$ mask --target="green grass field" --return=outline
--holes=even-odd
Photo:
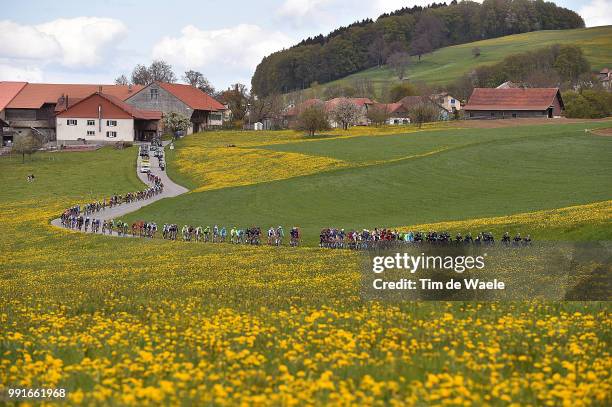
[[[259,148],[282,153],[298,153],[308,157],[327,157],[348,163],[347,167],[301,176],[291,176],[291,161],[286,162],[288,176],[279,180],[191,193],[172,200],[161,201],[129,216],[131,220],[146,219],[179,224],[241,226],[259,225],[266,228],[272,225],[301,226],[308,244],[316,244],[319,230],[324,227],[360,228],[391,227],[499,216],[579,205],[612,199],[612,139],[584,133],[584,124],[566,124],[495,129],[452,129],[373,137],[368,136],[304,142],[273,143]],[[526,226],[514,225],[512,230],[531,234],[540,239],[571,239],[612,238],[612,229],[602,230],[585,227],[570,230],[544,229]],[[609,126],[608,122],[588,126]],[[198,179],[192,179],[191,184],[198,184]],[[201,142],[206,143],[204,133]],[[231,161],[231,155],[224,159]]]
[[[612,389],[611,322],[609,302],[534,301],[489,303],[428,301],[395,303],[364,300],[360,294],[360,254],[343,250],[171,242],[158,239],[125,239],[81,234],[52,227],[48,222],[68,206],[143,187],[135,173],[136,148],[117,150],[106,148],[94,152],[40,153],[22,165],[20,158],[0,157],[0,404],[8,388],[65,388],[68,405],[342,405],[433,405],[445,400],[460,405],[550,404],[609,405]],[[181,140],[167,162],[196,188],[208,179],[217,180],[216,188],[161,202],[134,215],[159,217],[160,221],[278,222],[295,220],[316,232],[321,223],[422,222],[515,213],[527,210],[594,202],[548,218],[530,214],[502,219],[502,223],[539,228],[542,238],[558,232],[570,240],[610,238],[610,138],[583,134],[579,125],[549,126],[496,130],[433,130],[388,136],[389,129],[354,129],[348,134],[308,141],[296,133],[217,132],[194,135]],[[251,171],[226,179],[227,171],[253,170],[270,160],[274,163],[253,180]],[[314,174],[295,176],[297,158],[301,170],[311,160],[321,165]],[[327,170],[326,162],[347,166]],[[35,173],[36,182],[25,182],[29,173]],[[239,161],[246,150],[252,162]],[[588,128],[610,125],[590,122]],[[239,147],[225,148],[230,141]]]
[[[498,62],[510,54],[523,52],[555,44],[569,44],[581,46],[594,71],[608,66],[612,60],[612,26],[601,26],[592,28],[564,30],[539,31],[502,37],[442,48],[422,57],[421,61],[416,61],[409,67],[407,76],[410,81],[422,81],[431,85],[441,85],[449,83],[480,65],[486,65]],[[386,67],[369,69],[320,86],[325,87],[336,85],[349,85],[356,79],[370,79],[379,93],[384,84],[390,84],[398,81],[397,77],[392,70]],[[476,59],[471,52],[474,47],[480,47],[481,55]]]

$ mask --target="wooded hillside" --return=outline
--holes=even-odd
[[[264,58],[257,67],[251,83],[253,92],[261,96],[279,92],[287,92],[308,87],[314,82],[323,83],[338,79],[359,71],[384,64],[393,56],[408,54],[417,57],[442,47],[513,34],[539,30],[567,29],[584,27],[584,21],[577,13],[542,0],[486,0],[481,4],[469,1],[455,2],[449,4],[443,3],[422,7],[404,8],[389,14],[383,14],[375,21],[367,19],[335,30],[326,36],[321,35],[304,40],[294,47],[274,53]]]

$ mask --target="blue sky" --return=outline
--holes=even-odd
[[[306,37],[327,32],[339,26],[368,17],[376,18],[381,13],[416,4],[426,5],[430,0],[235,0],[231,2],[203,0],[145,1],[126,0],[74,1],[0,0],[0,80],[20,80],[54,82],[95,83],[110,83],[121,73],[129,74],[134,65],[160,58],[170,62],[178,75],[188,69],[200,70],[219,89],[236,82],[249,84],[254,68],[264,55],[295,43]],[[559,0],[556,4],[578,11],[589,26],[612,24],[612,0]]]

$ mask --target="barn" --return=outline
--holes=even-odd
[[[517,118],[545,118],[562,117],[564,110],[564,106],[561,94],[558,88],[475,88],[465,108],[465,117],[468,119],[494,119]]]
[[[187,132],[189,134],[198,132],[211,127],[220,127],[223,123],[223,114],[226,109],[226,107],[211,96],[197,88],[190,85],[171,83],[155,82],[146,86],[137,92],[125,99],[125,102],[139,109],[142,109],[159,111],[165,114],[172,112],[179,113],[190,119],[191,125]]]

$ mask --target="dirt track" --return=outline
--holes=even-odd
[[[498,128],[520,126],[549,124],[553,125],[575,123],[585,123],[585,124],[597,122],[604,122],[609,121],[612,126],[612,118],[600,119],[577,119],[557,118],[553,119],[545,118],[516,118],[514,119],[484,120],[465,120],[458,122],[458,127],[475,128]]]
[[[609,128],[597,129],[596,129],[591,132],[594,134],[604,136],[612,136],[612,127]]]

